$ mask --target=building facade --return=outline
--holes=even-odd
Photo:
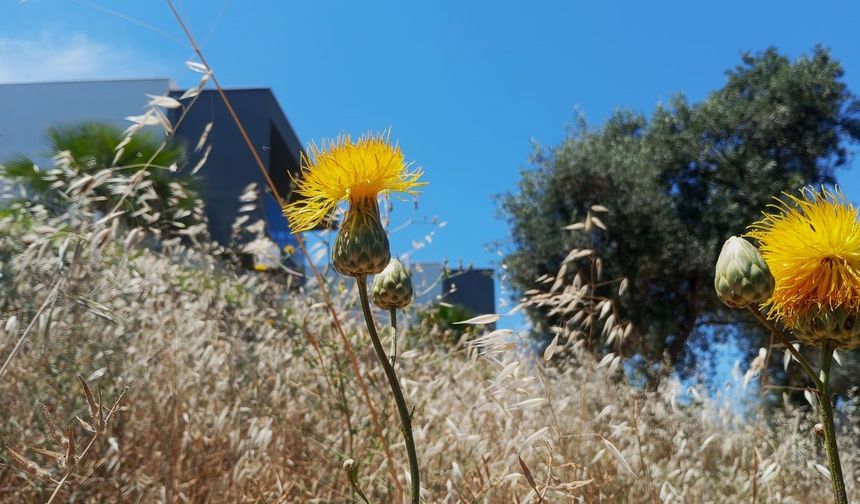
[[[211,237],[220,243],[228,243],[234,222],[241,206],[240,197],[243,190],[248,184],[255,183],[263,193],[260,211],[256,216],[265,220],[270,238],[282,248],[296,244],[283,213],[267,186],[265,179],[217,90],[204,90],[196,97],[183,100],[183,109],[171,109],[170,120],[176,127],[176,137],[185,141],[191,167],[205,155],[207,160],[200,173],[201,192],[204,196]],[[299,175],[302,152],[301,143],[270,88],[226,89],[226,95],[279,193],[284,199],[289,199],[291,178]],[[195,151],[198,140],[206,128],[210,129],[207,144],[212,150],[205,148]],[[180,98],[182,91],[170,91],[171,96]]]
[[[52,154],[49,150],[44,134],[50,126],[82,122],[103,122],[124,129],[130,125],[126,117],[143,113],[147,102],[146,95],[159,96],[167,94],[172,85],[171,79],[163,78],[137,79],[7,84],[0,84],[0,162],[24,153],[41,166],[50,166]]]
[[[442,263],[431,262],[413,264],[409,266],[413,279],[413,284],[415,292],[415,302],[419,304],[433,304],[441,302],[459,306],[476,315],[491,314],[496,312],[494,272],[491,268],[470,268],[446,270]]]
[[[51,167],[52,163],[45,132],[51,126],[88,122],[106,123],[124,129],[130,125],[127,117],[145,113],[148,96],[171,96],[178,98],[183,94],[169,78],[155,78],[11,84],[0,84],[0,163],[23,153],[42,167]],[[266,221],[268,236],[282,248],[295,242],[275,197],[268,192],[264,178],[218,93],[213,90],[203,90],[197,97],[182,100],[183,108],[168,109],[168,118],[175,127],[175,138],[185,145],[189,166],[194,166],[207,151],[194,149],[201,135],[210,123],[207,145],[212,147],[198,176],[212,238],[219,243],[229,244],[233,226],[241,205],[238,197],[247,185],[255,182],[261,190],[263,202],[249,216]],[[226,93],[280,194],[289,198],[291,175],[296,176],[300,168],[301,143],[271,90],[267,88],[227,89]]]

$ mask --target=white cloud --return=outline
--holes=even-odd
[[[159,66],[132,51],[94,40],[81,33],[63,33],[59,34],[44,32],[31,38],[13,37],[0,37],[0,83],[65,80],[159,76]]]

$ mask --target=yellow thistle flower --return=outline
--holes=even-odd
[[[354,142],[346,135],[319,147],[310,145],[310,156],[302,159],[303,170],[294,192],[306,198],[288,205],[283,209],[293,232],[307,231],[317,226],[341,201],[348,201],[351,205],[360,205],[369,200],[375,201],[379,193],[394,192],[416,193],[415,188],[425,184],[418,181],[423,172],[419,168],[411,172],[399,147],[391,144],[387,134],[367,135]]]
[[[764,215],[764,219],[750,226],[749,236],[759,241],[762,254],[775,279],[775,288],[769,300],[765,304],[771,317],[798,331],[798,336],[803,338],[803,333],[816,333],[815,340],[827,339],[842,340],[858,338],[854,314],[860,312],[860,221],[860,213],[840,192],[805,188],[799,197],[789,196],[788,200],[772,206],[777,212]],[[844,327],[830,327],[833,331],[846,333],[826,336],[821,332],[823,322],[832,319],[844,322]],[[849,341],[842,341],[842,346],[847,346]]]

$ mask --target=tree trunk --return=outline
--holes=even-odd
[[[695,328],[699,312],[697,301],[700,287],[700,281],[696,278],[687,279],[691,286],[687,297],[683,315],[680,322],[676,336],[674,340],[668,349],[668,355],[672,366],[677,367],[679,363],[683,362],[686,355],[686,344],[691,334]]]

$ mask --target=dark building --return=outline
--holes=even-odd
[[[442,300],[448,303],[461,306],[476,314],[490,314],[495,313],[496,309],[495,305],[493,269],[469,269],[454,272],[448,277],[442,279]]]
[[[269,236],[282,248],[295,242],[284,216],[275,199],[268,190],[266,182],[234,121],[217,90],[204,90],[197,97],[181,100],[183,107],[171,110],[170,120],[176,127],[176,137],[185,140],[190,166],[195,166],[211,145],[206,162],[200,173],[201,192],[204,197],[210,232],[213,239],[223,244],[229,243],[233,224],[239,213],[241,192],[251,183],[256,183],[263,194],[262,205],[255,210],[257,218],[266,220]],[[288,199],[290,192],[290,174],[296,176],[299,172],[302,146],[271,90],[267,88],[247,89],[227,89],[225,93],[281,196]],[[195,152],[199,138],[210,123],[212,124],[205,147]],[[183,91],[171,91],[170,96],[179,99]]]
[[[416,294],[415,303],[423,305],[434,304],[441,302],[457,305],[476,315],[491,314],[496,312],[494,272],[491,268],[473,268],[447,269],[442,263],[434,262],[420,263],[416,262],[409,265]]]

